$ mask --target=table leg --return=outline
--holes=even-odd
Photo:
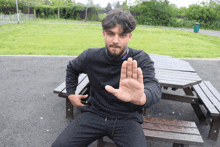
[[[217,141],[218,136],[220,127],[220,119],[213,119],[211,124],[208,138],[213,140],[216,141]]]
[[[174,142],[172,147],[188,147],[188,145],[181,144],[175,143]]]
[[[73,106],[68,98],[66,98],[66,118],[69,119],[73,119],[74,117]]]
[[[206,118],[199,105],[200,104],[191,104],[193,109],[194,109],[195,114],[196,113],[198,120],[199,118],[200,124],[208,125],[207,120],[206,122]],[[191,88],[188,87],[188,88],[183,89],[186,95],[194,96],[194,95]]]

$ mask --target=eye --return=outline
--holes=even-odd
[[[113,36],[115,34],[112,32],[108,32],[109,37],[110,36]]]
[[[122,37],[125,37],[127,35],[123,33],[119,35]]]

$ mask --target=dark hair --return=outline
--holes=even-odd
[[[103,30],[105,30],[115,27],[116,24],[120,24],[123,28],[123,33],[129,33],[133,31],[136,27],[136,23],[135,19],[134,19],[129,11],[123,11],[119,9],[115,9],[111,11],[107,14],[107,15],[102,21],[102,26]]]

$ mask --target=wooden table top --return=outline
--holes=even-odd
[[[189,63],[183,60],[179,59],[164,55],[160,55],[150,54],[151,59],[154,61],[155,67],[156,78],[158,79],[161,86],[175,88],[186,88],[192,86],[201,82],[202,80],[198,75],[194,69],[193,69]]]

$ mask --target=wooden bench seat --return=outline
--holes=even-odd
[[[196,125],[194,122],[183,121],[175,120],[171,120],[160,118],[156,118],[145,116],[144,117],[144,122],[142,125],[143,130],[145,134],[146,139],[149,140],[160,141],[169,142],[173,144],[173,147],[182,147],[186,146],[191,145],[203,146],[204,142]],[[104,147],[108,146],[115,147],[117,146],[112,143],[111,143],[103,141],[103,139],[99,139],[97,143],[97,147]]]
[[[206,115],[206,119],[210,125],[209,138],[216,141],[218,137],[220,126],[220,94],[213,86],[209,81],[204,81],[199,84],[193,86],[193,88],[196,93],[201,101],[202,104],[205,108],[207,112]]]
[[[203,146],[204,142],[195,123],[193,122],[180,121],[174,120],[170,120],[159,118],[155,118],[144,116],[144,122],[142,125],[146,138],[147,139],[151,140],[160,141],[171,142],[173,145],[173,147],[183,146],[192,144],[195,145],[199,145]],[[66,95],[66,86],[64,81],[61,85],[59,85],[55,90],[54,88],[54,93],[58,94],[59,97],[66,98],[66,117],[72,119],[74,118],[73,107]],[[89,94],[89,81],[87,75],[83,74],[81,74],[78,79],[78,85],[76,90],[76,94]],[[97,147],[102,147],[107,146],[104,144],[110,144],[104,142],[103,139],[98,139],[97,143]]]

